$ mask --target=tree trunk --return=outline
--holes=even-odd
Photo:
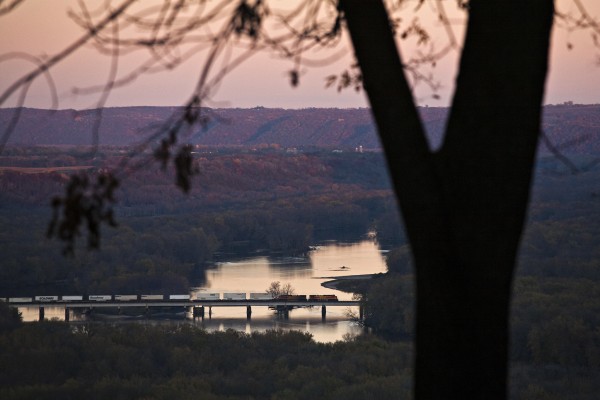
[[[417,304],[415,394],[416,399],[506,399],[508,343],[508,318],[511,284],[527,206],[539,130],[553,9],[553,0],[471,0],[468,26],[453,103],[442,148],[435,154],[428,149],[423,130],[405,77],[384,6],[380,0],[340,0],[384,150],[415,261],[417,280]]]

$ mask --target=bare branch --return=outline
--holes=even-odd
[[[111,22],[124,12],[136,0],[126,0],[121,6],[111,13],[102,21],[92,28],[85,34],[63,50],[46,61],[37,68],[14,82],[0,94],[0,106],[20,88],[33,82],[35,79],[79,49],[91,39],[94,37]]]
[[[4,0],[0,0],[0,16],[2,16],[11,12],[12,11],[21,4],[25,0],[14,0],[11,2],[7,2],[9,3],[4,5],[2,4],[6,2]]]
[[[5,129],[0,140],[0,153],[1,155],[20,118],[21,111],[20,109],[24,104],[31,81],[22,87],[21,93],[17,102],[17,109]],[[10,60],[17,59],[22,59],[38,65],[38,67],[43,64],[43,60],[26,53],[18,52],[14,52],[0,55],[0,63]],[[43,73],[48,85],[51,101],[51,108],[55,109],[58,105],[58,99],[56,86],[51,74],[47,69]]]

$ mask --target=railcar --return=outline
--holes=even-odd
[[[89,301],[100,302],[107,302],[112,300],[112,295],[89,295],[88,298]]]
[[[307,299],[306,295],[280,295],[276,297],[276,300],[285,301],[306,301]]]
[[[197,293],[195,297],[196,300],[220,300],[220,293],[216,293],[200,292],[201,293]]]
[[[309,298],[310,301],[338,301],[338,299],[336,295],[310,295]]]
[[[61,296],[61,297],[60,301],[65,302],[83,301],[83,296],[77,295],[69,295],[65,296]]]
[[[120,301],[124,302],[131,301],[137,301],[138,299],[138,295],[115,295],[114,298],[115,301]]]
[[[35,302],[57,302],[59,298],[59,296],[50,296],[47,295],[43,296],[35,296],[34,299]]]
[[[142,294],[141,296],[140,294],[140,300],[145,301],[161,301],[165,299],[163,295],[146,294]]]
[[[29,303],[33,302],[33,298],[31,297],[12,297],[8,299],[9,304],[10,303]]]
[[[168,300],[190,300],[190,295],[188,294],[171,294],[173,295],[169,295]]]
[[[253,300],[272,300],[273,298],[273,296],[267,293],[250,293],[250,299]]]
[[[237,292],[235,293],[223,293],[223,300],[246,300],[246,293]]]

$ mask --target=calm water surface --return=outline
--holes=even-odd
[[[212,268],[206,271],[206,285],[196,291],[217,292],[264,292],[273,281],[279,281],[283,284],[290,283],[297,294],[336,294],[340,300],[352,300],[351,294],[321,287],[322,283],[340,276],[368,274],[386,272],[385,261],[377,243],[372,240],[349,244],[331,243],[318,247],[305,258],[281,258],[261,257],[249,258],[219,263]],[[319,342],[330,342],[343,339],[346,334],[354,335],[361,333],[361,328],[348,317],[350,313],[358,314],[357,307],[328,307],[326,320],[322,320],[320,307],[293,310],[287,320],[265,307],[252,307],[252,321],[245,320],[245,308],[232,307],[228,308],[213,308],[212,318],[197,322],[209,330],[220,330],[231,328],[247,332],[262,331],[269,329],[295,329],[309,332]]]
[[[290,283],[297,294],[336,294],[340,300],[350,300],[353,295],[322,287],[321,283],[341,276],[381,273],[386,271],[384,258],[378,244],[372,240],[349,244],[328,243],[318,247],[303,258],[259,257],[239,259],[217,263],[206,271],[206,282],[203,287],[195,288],[192,293],[203,291],[210,292],[264,292],[273,281],[279,281],[283,284]],[[357,313],[357,307],[328,307],[326,320],[322,320],[320,307],[292,310],[287,320],[266,307],[256,307],[252,308],[252,320],[246,320],[246,307],[216,307],[212,309],[212,316],[208,319],[208,311],[204,320],[199,319],[188,322],[202,326],[208,330],[223,330],[231,328],[249,333],[271,329],[298,330],[310,332],[316,340],[322,342],[331,342],[343,339],[345,334],[354,335],[361,333],[361,328],[349,318],[349,313]],[[46,308],[45,313],[46,318],[64,319],[64,308]],[[21,309],[25,321],[32,321],[38,319],[37,309]]]

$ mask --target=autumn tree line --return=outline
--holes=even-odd
[[[63,257],[59,240],[48,240],[45,235],[51,213],[49,203],[51,198],[62,191],[70,173],[76,173],[79,168],[102,170],[104,165],[116,163],[128,149],[107,147],[92,156],[84,149],[74,148],[67,151],[49,147],[8,149],[0,160],[1,210],[3,267],[0,271],[0,292],[7,295],[37,294],[41,292],[88,293],[92,291],[119,292],[157,292],[188,290],[191,282],[201,285],[205,269],[213,260],[250,254],[301,255],[321,240],[357,240],[371,230],[381,231],[381,241],[393,242],[401,239],[392,222],[399,223],[380,153],[338,153],[322,150],[292,154],[270,148],[255,150],[199,149],[195,155],[200,171],[191,193],[185,195],[173,189],[171,176],[158,167],[139,171],[127,177],[117,192],[115,211],[118,229],[102,228],[100,251],[86,251],[85,234],[78,238],[78,248],[73,257]]]

